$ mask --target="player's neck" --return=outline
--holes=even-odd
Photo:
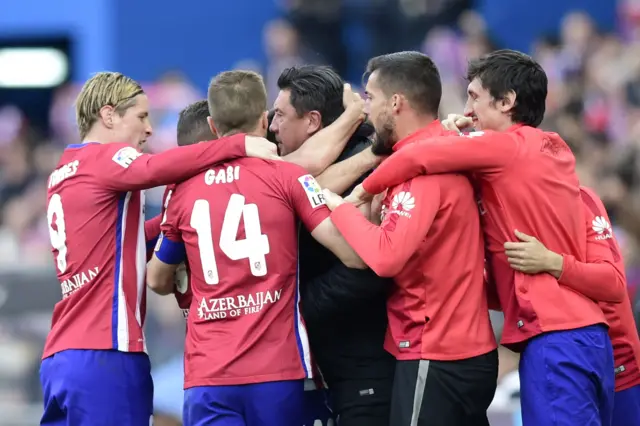
[[[220,136],[223,137],[228,137],[242,133],[244,133],[248,136],[253,136],[258,137],[265,138],[265,136],[264,132],[252,131],[245,132],[237,131],[231,131]]]
[[[503,132],[506,131],[513,126],[517,124],[518,123],[515,123],[510,120],[506,120],[506,121],[497,126],[496,127],[495,129],[491,129],[489,130],[494,130],[499,132]]]
[[[264,138],[266,137],[266,130],[260,126],[257,126],[256,128],[250,131],[246,131],[246,132],[238,130],[232,130],[222,135],[222,137],[227,137],[235,135],[235,134],[244,133],[249,136],[254,136]]]
[[[104,131],[101,129],[93,129],[83,138],[82,143],[93,142],[104,144],[115,142],[111,136],[108,131]]]
[[[402,118],[402,120],[398,119],[396,123],[396,132],[399,141],[430,125],[436,118],[432,116],[428,115],[413,115],[406,117]]]

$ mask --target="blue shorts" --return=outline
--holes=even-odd
[[[242,385],[193,387],[185,390],[183,414],[183,426],[301,426],[307,405],[305,399],[304,380],[294,380]]]
[[[612,426],[640,426],[640,385],[637,385],[630,388],[615,393],[614,400],[614,406]]]
[[[335,419],[328,405],[328,398],[327,391],[321,389],[304,391],[304,409],[301,426],[328,426],[330,420],[333,420],[333,424],[335,424]]]
[[[524,425],[549,426],[563,425],[590,426],[610,426],[612,417],[614,394],[614,367],[612,347],[606,327],[598,325],[578,329],[545,333],[530,340],[522,354],[519,368],[521,392],[522,419]]]
[[[145,353],[129,353],[106,350],[67,350],[55,354],[41,361],[40,377],[44,398],[44,411],[40,425],[79,426],[89,425],[94,426],[149,426],[152,413],[153,387],[150,371],[150,361]]]

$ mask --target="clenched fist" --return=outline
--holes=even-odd
[[[354,92],[350,84],[346,83],[345,82],[343,92],[343,105],[346,111],[352,112],[353,114],[357,114],[360,120],[364,120],[366,115],[365,112],[365,102],[360,95],[356,92]]]
[[[472,118],[463,115],[457,114],[448,114],[447,119],[443,120],[441,123],[444,128],[448,130],[453,131],[460,133],[464,129],[472,127],[473,123]]]

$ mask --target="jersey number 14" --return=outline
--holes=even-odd
[[[267,268],[265,255],[271,252],[267,235],[262,234],[257,204],[245,204],[245,197],[238,194],[232,194],[225,212],[220,235],[219,246],[223,253],[232,260],[248,259],[252,275],[257,276],[266,276]],[[198,245],[204,278],[207,284],[214,285],[219,283],[219,276],[212,238],[210,205],[208,201],[203,199],[197,199],[194,204],[189,225],[197,232]],[[237,240],[237,233],[242,219],[244,219],[245,239]]]

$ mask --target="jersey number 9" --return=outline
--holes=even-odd
[[[49,230],[49,234],[52,247],[57,251],[56,262],[58,270],[62,274],[67,270],[67,258],[66,231],[64,217],[64,213],[60,194],[53,194],[50,199],[47,209],[47,221]],[[55,223],[56,229],[52,228]]]

